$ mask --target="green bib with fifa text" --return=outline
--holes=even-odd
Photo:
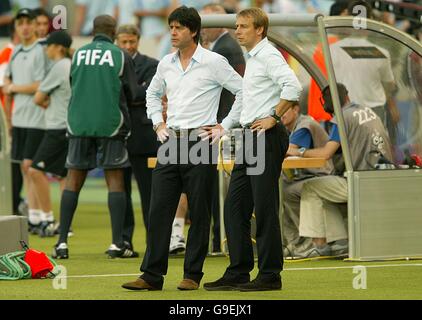
[[[107,38],[102,36],[97,36],[93,42],[81,48],[75,52],[72,63],[71,72],[71,76],[72,96],[69,104],[68,117],[68,129],[71,135],[83,137],[111,137],[117,134],[123,123],[123,116],[119,104],[121,92],[121,83],[120,76],[122,75],[124,66],[124,53]]]

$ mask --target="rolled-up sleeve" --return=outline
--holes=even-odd
[[[163,109],[162,104],[162,98],[165,92],[165,87],[166,87],[162,72],[163,68],[161,61],[157,67],[157,71],[152,80],[147,90],[146,95],[146,102],[147,114],[148,118],[152,120],[153,124],[155,125],[161,122],[164,122],[162,113]]]
[[[281,55],[272,54],[268,59],[266,68],[267,73],[273,82],[279,86],[281,90],[280,99],[291,101],[298,101],[302,91],[302,87],[293,71]]]
[[[219,61],[218,65],[213,74],[215,75],[217,82],[221,84],[224,88],[231,92],[235,96],[235,100],[229,113],[223,120],[221,124],[225,130],[228,130],[235,126],[239,122],[240,116],[242,109],[243,104],[242,85],[242,77],[231,67],[226,58],[222,57]]]

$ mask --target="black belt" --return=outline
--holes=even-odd
[[[182,129],[177,129],[169,128],[169,135],[176,138],[188,138],[193,131],[201,129],[200,128]]]

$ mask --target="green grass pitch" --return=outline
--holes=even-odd
[[[339,260],[328,260],[293,262],[285,262],[283,274],[283,291],[250,293],[232,292],[207,292],[201,287],[198,291],[183,292],[176,289],[183,276],[183,258],[170,258],[168,272],[162,292],[132,292],[121,288],[121,284],[135,279],[139,273],[139,267],[145,248],[145,235],[136,187],[133,194],[137,223],[134,242],[135,250],[140,252],[141,257],[134,259],[108,259],[104,252],[110,244],[111,238],[110,221],[106,204],[106,190],[103,180],[90,179],[81,193],[79,206],[74,219],[73,227],[75,235],[69,241],[70,259],[56,261],[67,268],[66,289],[57,290],[53,288],[53,280],[0,281],[0,299],[121,299],[140,300],[159,299],[170,300],[174,299],[187,300],[218,300],[222,299],[239,300],[255,299],[260,300],[301,299],[422,299],[422,261],[373,262],[367,263],[346,262]],[[229,261],[227,257],[210,257],[205,260],[204,270],[205,274],[202,283],[215,280],[222,275]],[[367,265],[367,289],[353,289],[354,276],[353,269],[357,265]],[[49,253],[57,238],[46,238],[42,239],[37,236],[30,236],[30,247]],[[58,217],[59,192],[54,184],[53,191],[54,211]],[[256,275],[258,269],[254,268],[252,277]]]

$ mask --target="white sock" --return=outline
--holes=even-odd
[[[177,218],[177,216],[174,220],[172,228],[172,236],[184,237],[184,229],[185,219],[183,218]]]
[[[38,209],[29,209],[28,216],[29,222],[34,225],[38,225],[41,221],[41,211]]]
[[[45,212],[41,211],[40,218],[41,216],[41,221],[44,222],[44,221],[53,222],[54,220],[54,216],[52,211],[48,212]]]

